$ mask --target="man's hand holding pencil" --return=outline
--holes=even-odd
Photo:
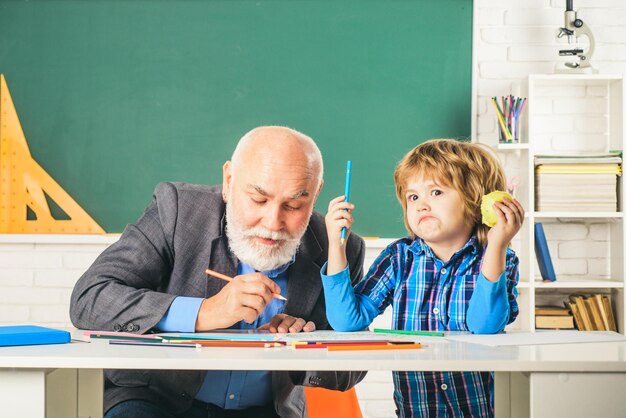
[[[276,295],[280,296],[281,289],[275,282],[264,275],[257,272],[237,276],[233,278],[226,276],[230,280],[219,278],[228,282],[222,290],[212,297],[205,299],[202,303],[196,321],[196,331],[209,330],[227,328],[242,320],[248,323],[254,322],[257,318]],[[211,275],[215,272],[207,273]]]

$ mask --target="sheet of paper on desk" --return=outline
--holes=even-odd
[[[444,338],[412,335],[381,334],[368,331],[344,332],[338,332],[330,330],[321,330],[312,332],[290,333],[269,333],[268,331],[248,330],[219,330],[221,331],[197,333],[161,333],[157,335],[167,339],[219,340],[227,340],[236,341],[240,340],[255,341],[279,341],[291,342],[314,341],[318,342],[331,341],[410,341],[422,343],[447,343]]]
[[[584,343],[591,342],[603,342],[626,341],[626,336],[610,331],[575,331],[560,330],[556,331],[519,332],[510,332],[510,333],[482,335],[474,334],[451,335],[446,337],[446,339],[492,346],[512,346],[527,345],[550,344]]]

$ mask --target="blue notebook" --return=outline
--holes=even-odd
[[[556,277],[550,254],[542,223],[535,223],[535,251],[541,275],[544,281],[556,281]]]
[[[70,342],[71,336],[69,332],[61,330],[37,326],[27,325],[22,325],[18,326],[0,326],[0,346],[32,345],[45,344],[58,344]]]

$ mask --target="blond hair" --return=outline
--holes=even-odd
[[[398,164],[394,173],[394,181],[396,188],[396,195],[404,211],[404,223],[410,235],[415,236],[409,225],[407,215],[407,203],[404,195],[407,185],[411,178],[421,175],[454,189],[458,191],[463,201],[463,214],[466,221],[472,228],[481,246],[486,246],[488,227],[481,223],[480,203],[483,195],[498,190],[505,190],[506,184],[506,177],[503,169],[491,149],[481,144],[462,142],[450,139],[434,139],[420,144],[407,153]]]

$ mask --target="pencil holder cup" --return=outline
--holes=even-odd
[[[518,117],[511,125],[507,125],[505,129],[502,128],[498,122],[499,143],[519,143],[521,135],[520,134],[520,127],[521,125]]]
[[[520,143],[521,134],[520,130],[521,124],[520,122],[526,99],[517,97],[517,98],[511,95],[498,99],[495,97],[492,98],[492,102],[496,115],[500,143]]]

